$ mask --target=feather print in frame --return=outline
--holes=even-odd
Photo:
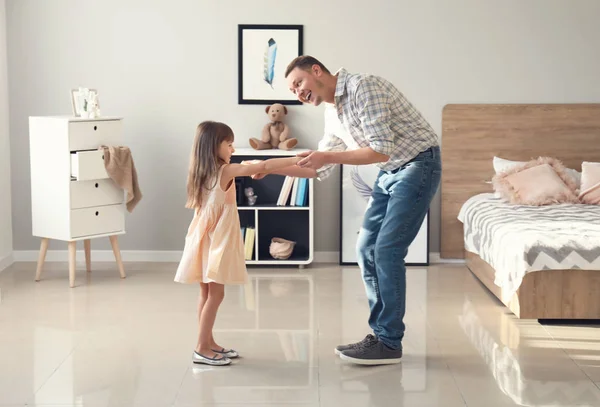
[[[265,82],[273,88],[274,70],[276,56],[277,50],[277,44],[273,38],[270,38],[268,42],[264,57],[263,77]]]

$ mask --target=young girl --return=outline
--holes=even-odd
[[[183,254],[174,281],[182,283],[200,283],[200,293],[198,305],[199,327],[199,336],[193,357],[193,362],[219,366],[231,364],[231,359],[238,356],[237,352],[231,349],[226,349],[215,342],[212,332],[218,309],[224,297],[224,284],[245,284],[247,280],[247,272],[245,264],[245,254],[237,205],[234,178],[268,173],[275,170],[295,165],[301,158],[297,157],[283,158],[240,164],[229,164],[233,151],[234,134],[230,127],[222,123],[207,121],[198,125],[191,155],[187,184],[187,200],[186,207],[195,209],[195,213],[187,232]]]

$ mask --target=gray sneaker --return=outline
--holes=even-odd
[[[340,345],[335,348],[335,354],[340,356],[342,352],[359,348],[365,346],[370,343],[373,342],[378,342],[377,338],[373,335],[369,333],[364,339],[359,342],[345,345]]]
[[[394,350],[388,347],[381,341],[378,340],[374,342],[370,342],[364,346],[344,351],[340,354],[341,359],[347,361],[357,364],[364,365],[381,365],[396,364],[401,362],[402,354],[402,349]]]

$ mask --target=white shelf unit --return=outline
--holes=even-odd
[[[312,263],[314,258],[314,179],[308,179],[307,188],[308,192],[307,206],[277,206],[276,203],[286,176],[270,175],[260,180],[253,180],[249,177],[239,178],[237,187],[242,190],[237,192],[242,196],[244,204],[237,203],[242,227],[252,226],[255,230],[255,236],[253,260],[246,260],[246,265],[284,266],[298,266],[302,267]],[[236,149],[232,162],[240,162],[244,160],[265,159],[280,157],[290,157],[307,150],[295,149],[287,151],[278,149],[264,150],[256,150],[249,148]],[[269,247],[273,237],[278,237],[297,242],[290,259],[284,260],[273,259],[269,252]],[[258,198],[255,206],[248,206],[243,190],[249,186],[253,187]]]

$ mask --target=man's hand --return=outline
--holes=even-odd
[[[318,151],[307,151],[309,152],[304,152],[297,155],[299,157],[305,157],[299,161],[297,165],[302,168],[308,168],[312,169],[317,170],[324,166],[326,164],[326,157],[324,152]]]

